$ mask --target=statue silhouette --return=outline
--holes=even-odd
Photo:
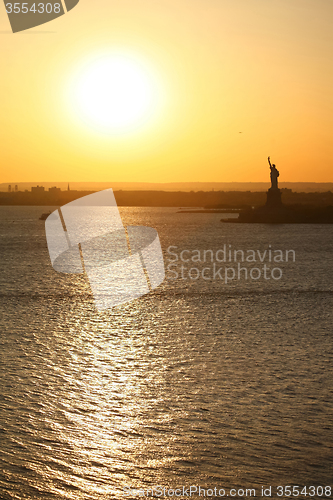
[[[270,166],[271,173],[270,171],[271,183],[271,189],[278,189],[278,182],[279,172],[276,167],[274,163],[273,166],[270,161],[270,157],[268,157],[268,161]]]

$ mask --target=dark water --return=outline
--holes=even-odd
[[[160,485],[168,489],[196,485],[206,488],[240,488],[256,488],[256,497],[261,497],[261,485],[271,486],[274,499],[277,485],[332,485],[333,348],[332,343],[333,265],[332,261],[333,233],[331,226],[291,225],[285,226],[221,224],[219,214],[176,214],[174,209],[121,209],[125,225],[150,225],[158,230],[167,266],[172,256],[166,251],[170,245],[189,250],[220,249],[268,249],[295,250],[296,260],[274,264],[284,273],[279,280],[236,279],[226,283],[220,279],[172,279],[175,275],[167,271],[167,279],[156,291],[137,300],[102,313],[97,313],[86,277],[62,275],[53,271],[48,258],[43,223],[37,219],[45,209],[40,207],[0,207],[1,252],[0,257],[1,332],[0,437],[1,446],[0,499],[85,499],[140,498],[136,494],[126,495],[122,488],[149,488]],[[190,263],[184,267],[201,269],[214,263]],[[263,267],[256,262],[246,266]]]

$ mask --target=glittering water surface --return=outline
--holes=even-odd
[[[177,247],[173,252],[223,248],[244,249],[294,249],[297,261],[277,264],[284,271],[281,280],[233,280],[226,284],[222,280],[188,279],[183,279],[168,271],[166,280],[157,290],[137,300],[101,313],[97,313],[86,277],[55,273],[50,264],[45,240],[44,223],[37,218],[49,207],[0,207],[1,331],[0,431],[1,447],[0,499],[85,499],[138,498],[137,494],[125,495],[123,488],[147,488],[158,485],[168,488],[195,485],[215,488],[256,488],[259,497],[261,485],[327,485],[332,483],[332,362],[333,232],[331,226],[220,224],[220,214],[177,214],[175,209],[125,208],[120,210],[125,225],[145,225],[158,229],[167,267],[174,258],[167,250],[170,245]],[[202,268],[213,263],[178,263],[172,270],[180,271],[180,266]]]

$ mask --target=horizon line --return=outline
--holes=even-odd
[[[13,184],[31,184],[35,183],[42,184],[69,184],[73,183],[88,184],[156,184],[160,185],[169,184],[270,184],[270,181],[168,181],[164,182],[152,181],[82,181],[78,180],[62,181],[39,181],[34,180],[30,181],[5,181],[0,183],[0,186],[4,185]],[[280,181],[279,184],[324,184],[333,184],[333,180],[331,181]]]

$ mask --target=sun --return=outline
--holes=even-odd
[[[152,116],[157,108],[158,92],[154,77],[146,66],[133,58],[125,55],[104,56],[85,65],[76,77],[73,91],[74,105],[79,116],[86,124],[99,129],[119,132],[131,130],[144,125]]]

